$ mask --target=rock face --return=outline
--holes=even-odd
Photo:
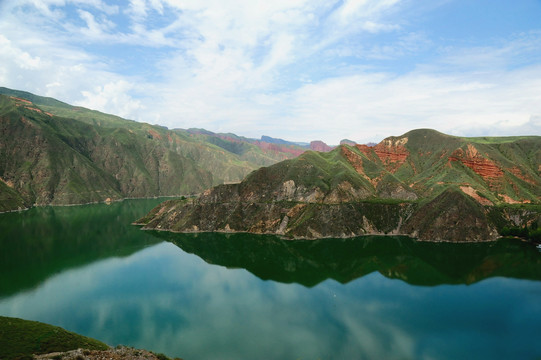
[[[164,356],[157,355],[149,351],[145,350],[122,346],[117,346],[117,347],[104,350],[94,350],[80,349],[63,352],[58,352],[34,356],[35,360],[53,360],[57,359],[72,360],[81,360],[79,359],[91,360],[163,360]]]
[[[366,235],[406,235],[422,240],[464,242],[496,240],[499,236],[496,225],[490,218],[490,212],[458,189],[450,189],[423,205],[416,203],[386,203],[366,202],[326,203],[284,202],[270,203],[235,201],[224,202],[212,192],[194,200],[171,200],[162,204],[138,222],[144,229],[167,230],[177,232],[246,232],[260,234],[273,234],[296,239],[345,238]],[[220,196],[229,194],[231,199],[239,199],[238,185],[220,186]],[[518,222],[523,225],[529,220],[540,217],[538,213],[530,213],[520,218]],[[503,219],[507,225],[511,222]]]
[[[205,202],[209,199],[202,199],[182,203],[172,200],[165,203],[151,214],[149,218],[142,219],[138,222],[145,225],[145,229],[168,230],[183,232],[247,232],[261,234],[275,234],[293,238],[312,239],[330,237],[350,237],[368,234],[399,234],[401,219],[407,218],[412,210],[412,205],[357,203],[334,204],[286,202],[282,203],[218,202]],[[236,192],[233,186],[229,186],[228,191]]]
[[[458,149],[448,158],[450,162],[456,161],[460,162],[471,169],[477,174],[481,176],[486,181],[497,181],[503,177],[504,173],[496,164],[495,162],[480,155],[478,151],[474,145],[468,144],[466,150]]]
[[[455,241],[484,241],[498,238],[498,232],[495,224],[490,221],[488,216],[488,211],[479,203],[461,191],[456,189],[449,189],[427,203],[418,207],[403,227],[404,232],[414,237],[424,240],[431,240],[438,241],[451,239]]]
[[[275,234],[290,238],[312,239],[330,237],[339,238],[370,234],[401,234],[432,241],[486,241],[498,238],[498,228],[511,224],[511,216],[503,214],[502,209],[510,197],[539,204],[541,189],[532,185],[541,183],[533,169],[537,169],[537,164],[520,167],[520,174],[532,181],[528,182],[514,175],[517,164],[505,159],[513,145],[497,145],[506,147],[505,157],[499,148],[489,147],[430,131],[419,131],[386,139],[376,146],[341,146],[328,154],[308,152],[295,159],[282,162],[253,172],[239,184],[214,187],[198,198],[188,201],[173,201],[165,203],[139,222],[147,228],[183,232],[247,232],[263,234]],[[531,212],[514,217],[522,225],[539,218],[536,207]],[[529,154],[522,145],[519,155],[530,158],[539,152],[539,148],[532,147]],[[527,140],[539,145],[541,140],[536,137]],[[510,195],[501,193],[507,188],[513,189]],[[469,166],[467,160],[476,165],[475,170]],[[500,171],[487,173],[494,166]],[[484,148],[484,156],[482,152],[476,148]]]
[[[408,137],[404,137],[396,139],[390,138],[384,140],[377,145],[373,148],[375,153],[381,161],[390,172],[396,172],[401,165],[406,161],[409,155],[409,152],[405,146],[408,141]]]

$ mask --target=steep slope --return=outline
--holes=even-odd
[[[401,230],[405,233],[424,240],[440,240],[455,239],[460,241],[461,237],[466,237],[471,241],[480,241],[497,238],[498,236],[496,225],[490,222],[488,214],[484,207],[469,196],[456,188],[450,187],[438,196],[426,203],[421,205],[412,215]]]
[[[169,130],[163,127],[140,123],[82,108],[71,106],[50,98],[44,98],[27,93],[1,88],[1,92],[24,96],[42,105],[38,105],[23,97],[0,95],[0,187],[1,211],[13,210],[34,205],[86,203],[128,197],[142,197],[168,195],[193,194],[215,185],[226,182],[237,182],[254,169],[295,155],[288,153],[266,153],[253,144],[244,143],[245,151],[239,155],[234,148],[235,142],[225,140],[220,146],[182,130]]]
[[[425,240],[468,241],[495,240],[498,236],[497,230],[515,220],[514,226],[522,226],[536,221],[539,216],[538,207],[524,213],[499,211],[499,215],[494,217],[492,205],[506,206],[510,203],[539,203],[541,192],[538,157],[541,137],[529,137],[494,139],[487,143],[478,139],[465,139],[446,135],[430,130],[415,130],[401,136],[387,138],[374,147],[342,145],[329,153],[307,152],[295,159],[289,160],[252,172],[239,184],[215,187],[192,201],[173,201],[165,203],[139,222],[147,228],[185,232],[213,231],[267,233],[297,238],[347,237],[368,234],[405,234]]]
[[[372,161],[385,168],[385,172],[368,174],[376,184],[390,172],[413,188],[417,194],[426,197],[437,194],[451,185],[459,186],[462,191],[485,205],[500,203],[533,203],[541,201],[541,173],[539,167],[540,162],[541,136],[493,138],[463,138],[446,135],[433,130],[423,129],[411,131],[401,136],[387,138],[374,147],[359,145],[355,146]]]

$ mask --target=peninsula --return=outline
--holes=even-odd
[[[427,129],[418,129],[402,135],[389,137],[374,146],[344,144],[327,153],[308,151],[298,157],[252,171],[241,183],[215,186],[194,199],[172,200],[163,203],[137,222],[145,229],[164,230],[176,232],[244,232],[260,234],[274,234],[293,239],[341,238],[365,235],[406,235],[420,240],[464,242],[496,240],[504,229],[515,228],[538,229],[541,211],[541,136],[486,138],[466,138],[451,136]]]

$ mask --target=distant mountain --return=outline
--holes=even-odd
[[[254,145],[260,149],[265,153],[271,155],[275,159],[283,160],[298,156],[309,149],[296,143],[290,142],[280,139],[276,139],[265,136],[261,136],[261,140],[252,139],[229,133],[215,133],[202,129],[188,129],[188,133],[196,135],[204,135],[208,136],[205,140],[230,151],[240,154],[247,148],[252,147],[249,145]]]
[[[253,141],[231,134],[216,134],[203,130],[169,130],[164,127],[128,120],[21,91],[0,88],[0,125],[0,211],[16,210],[34,205],[57,204],[75,204],[124,198],[195,194],[215,185],[239,181],[255,169],[297,156],[306,150],[298,146],[285,147]]]
[[[321,141],[317,140],[319,141],[312,141],[310,144],[310,150],[321,152],[328,152],[332,150],[334,148]]]
[[[299,145],[297,144],[292,142],[277,138],[275,138],[267,136],[263,135],[265,136],[261,136],[261,142],[265,142],[270,143],[284,145]]]
[[[367,234],[405,234],[424,240],[472,241],[494,240],[503,226],[521,226],[538,224],[541,200],[541,136],[491,138],[463,138],[446,135],[433,130],[422,129],[411,131],[399,137],[388,137],[374,147],[342,145],[329,153],[307,152],[296,158],[254,171],[239,184],[215,187],[191,202],[170,201],[157,208],[141,221],[146,227],[185,232],[210,231],[267,233],[297,238],[348,237]]]
[[[344,139],[340,141],[340,145],[346,145],[353,146],[357,145],[357,143],[351,140],[348,139]]]
[[[310,150],[322,152],[326,152],[331,151],[334,147],[329,146],[324,142],[319,140],[311,141],[310,143],[306,143],[292,142],[281,139],[274,138],[267,136],[261,136],[261,142],[264,143],[283,145],[290,147],[298,148],[299,147],[304,150]],[[302,153],[300,151],[299,155]]]

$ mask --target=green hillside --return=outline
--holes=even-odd
[[[415,130],[398,137],[388,137],[375,147],[343,145],[328,153],[306,152],[297,158],[279,163],[250,174],[242,184],[240,190],[265,195],[268,199],[287,181],[295,182],[295,195],[288,200],[299,200],[311,193],[317,201],[330,202],[340,202],[352,200],[380,200],[384,199],[407,200],[427,199],[437,195],[451,186],[456,187],[483,205],[496,204],[541,203],[541,137],[537,136],[494,138],[489,143],[467,138],[454,137],[431,130]]]
[[[265,233],[297,238],[347,237],[371,234],[406,234],[423,240],[476,241],[495,240],[504,227],[528,227],[535,230],[540,222],[539,205],[541,201],[541,137],[535,136],[483,140],[463,138],[446,135],[433,130],[422,129],[411,131],[401,136],[387,138],[373,147],[343,145],[328,153],[307,152],[296,158],[265,167],[251,173],[239,184],[216,187],[193,201],[164,203],[139,222],[147,228],[188,232],[204,232],[209,231]]]
[[[0,87],[0,114],[0,212],[44,204],[76,204],[132,197],[166,196],[198,193],[205,189],[226,182],[237,182],[253,170],[296,155],[274,148],[268,151],[252,143],[233,137],[219,136],[213,133],[197,134],[178,129],[172,130],[159,126],[127,120],[93,110],[72,106],[51,98],[42,97],[25,92]]]
[[[58,327],[38,322],[0,316],[0,359],[31,359],[33,354],[46,354],[56,352],[61,352],[81,348],[89,350],[105,350],[109,348],[107,345],[99,341],[70,332]]]

